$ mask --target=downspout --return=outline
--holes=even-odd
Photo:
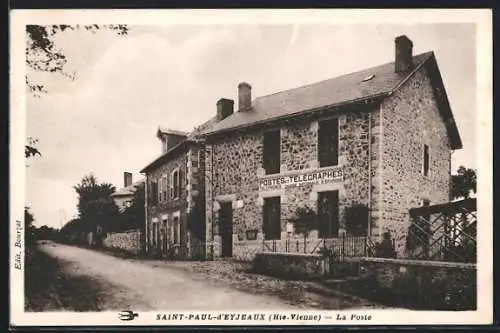
[[[144,230],[145,236],[144,234],[145,248],[145,252],[147,253],[149,252],[148,225],[148,178],[146,173],[145,186],[145,202],[144,206],[145,212],[145,226]]]
[[[372,119],[372,115],[370,110],[368,116],[368,173],[368,188],[369,186],[368,193],[368,224],[367,233],[368,237],[371,237],[372,231]]]

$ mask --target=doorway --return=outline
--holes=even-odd
[[[232,252],[233,230],[233,217],[232,202],[220,202],[219,219],[219,232],[221,239],[221,257],[232,257]]]
[[[331,238],[338,237],[339,229],[339,191],[327,191],[323,192],[318,192],[318,206],[319,228],[319,238]]]

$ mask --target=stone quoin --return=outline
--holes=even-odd
[[[309,238],[337,238],[345,231],[344,216],[347,208],[355,204],[366,205],[369,215],[365,234],[379,241],[384,232],[390,232],[398,255],[404,255],[405,240],[410,222],[409,209],[427,203],[438,204],[450,201],[451,153],[463,146],[450,108],[434,52],[413,55],[413,43],[407,36],[398,36],[395,41],[395,58],[393,62],[339,77],[253,99],[250,83],[238,84],[238,110],[233,111],[234,101],[227,99],[218,100],[216,116],[192,133],[181,134],[165,131],[157,133],[162,142],[162,155],[145,168],[147,195],[163,200],[147,200],[146,217],[147,245],[151,248],[168,249],[172,235],[169,222],[177,211],[181,233],[177,238],[188,247],[189,230],[186,216],[195,206],[204,212],[196,222],[204,231],[197,237],[205,243],[205,252],[216,257],[237,257],[247,250],[261,246],[263,240],[280,240],[300,237],[289,225],[297,207],[308,206],[323,217],[315,231],[309,234]],[[177,196],[163,195],[158,186],[166,176],[163,187],[171,188],[171,182],[180,182],[181,193]],[[174,171],[179,170],[179,178],[173,178]]]

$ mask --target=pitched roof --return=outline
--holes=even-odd
[[[161,126],[158,128],[158,132],[164,134],[170,134],[180,136],[188,136],[189,133],[181,131],[168,128],[162,127]]]
[[[126,187],[121,188],[112,194],[111,195],[112,197],[121,196],[130,196],[134,194],[137,190],[138,187],[145,183],[145,179],[140,179],[142,180],[137,181],[130,185]]]
[[[306,111],[332,106],[338,106],[349,103],[380,96],[390,93],[409,77],[414,72],[396,73],[394,69],[394,62],[386,64],[304,86],[256,98],[252,104],[252,110],[237,112],[216,124],[209,129],[203,132],[204,135],[227,131],[252,125],[270,120],[289,116]],[[434,52],[426,52],[413,57],[414,68],[416,69],[432,56]]]

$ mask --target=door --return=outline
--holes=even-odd
[[[263,217],[263,228],[264,236],[266,240],[277,240],[281,239],[281,228],[280,205],[280,197],[270,197],[264,198]]]
[[[232,257],[232,243],[233,235],[232,206],[232,202],[224,202],[220,204],[219,217],[219,232],[221,239],[221,243],[222,257]]]
[[[328,191],[324,192],[318,192],[318,204],[319,230],[319,238],[331,238],[338,237],[339,227],[339,196],[338,191]]]

